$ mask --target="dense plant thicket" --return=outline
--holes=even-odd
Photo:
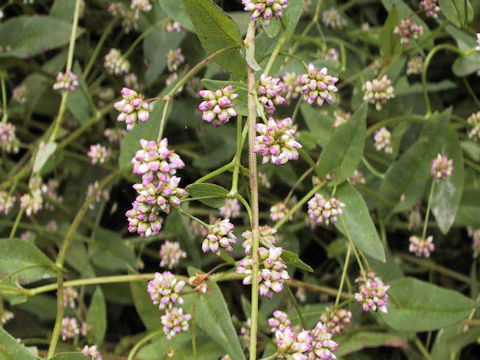
[[[451,360],[480,358],[480,302],[477,258],[480,253],[480,39],[480,0],[4,0],[0,5],[0,72],[1,94],[0,151],[0,360],[72,360],[251,359],[326,360],[408,359]]]

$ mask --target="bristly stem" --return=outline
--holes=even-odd
[[[256,360],[257,356],[257,338],[258,316],[258,306],[259,286],[258,282],[259,274],[259,256],[258,252],[259,244],[259,214],[258,193],[256,153],[253,152],[255,133],[255,128],[257,113],[254,95],[255,89],[255,71],[247,66],[248,103],[248,114],[247,123],[248,121],[249,157],[249,169],[250,197],[252,216],[251,226],[252,230],[252,265],[251,320],[250,336],[249,355],[250,360]],[[245,41],[245,46],[249,47],[254,54],[255,21],[250,20]]]

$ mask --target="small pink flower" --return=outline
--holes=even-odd
[[[92,160],[92,164],[96,164],[97,162],[103,164],[108,157],[109,156],[109,152],[107,148],[99,144],[94,144],[96,145],[90,145],[90,149],[87,153],[87,156],[91,158]]]

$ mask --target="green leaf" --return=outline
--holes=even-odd
[[[334,121],[333,118],[326,115],[319,109],[315,107],[311,106],[307,104],[302,104],[300,107],[303,117],[310,131],[313,135],[319,145],[323,147],[326,146],[331,138],[334,131],[335,130],[332,125]]]
[[[8,360],[36,360],[36,358],[27,348],[22,345],[14,338],[9,334],[0,326],[0,359],[2,356]]]
[[[464,77],[469,75],[479,70],[480,70],[480,54],[474,53],[464,57],[458,57],[455,61],[452,67],[452,70],[457,77]]]
[[[467,189],[463,191],[463,192],[460,204],[457,215],[457,224],[465,226],[469,226],[480,227],[480,205],[478,200],[480,197],[480,189]]]
[[[202,169],[212,169],[220,166],[232,159],[235,153],[235,147],[231,145],[235,143],[235,130],[233,126],[224,126],[216,128],[212,125],[207,127],[202,127],[198,134],[201,143],[205,149],[207,153],[199,155],[194,159],[193,164],[194,167]],[[211,145],[215,143],[215,147]]]
[[[137,282],[130,282],[130,286],[132,295],[134,302],[135,308],[142,321],[146,328],[150,331],[154,331],[162,328],[163,326],[161,323],[159,310],[158,305],[154,305],[147,292],[147,282],[143,281],[139,281]],[[133,272],[128,272],[131,274],[136,274]]]
[[[203,294],[198,294],[198,300],[196,314],[196,324],[204,331],[231,356],[233,360],[245,360],[244,354],[231,319],[231,316],[221,291],[216,283],[209,284],[210,292]],[[189,273],[192,271],[200,272],[189,267]]]
[[[433,38],[430,30],[428,25],[407,5],[405,1],[401,0],[382,0],[382,3],[387,10],[387,11],[391,12],[394,6],[396,7],[397,15],[397,19],[403,19],[408,17],[412,17],[414,23],[423,27],[423,34],[415,42],[419,44],[420,46],[429,48],[433,47]],[[402,45],[398,51],[400,52],[403,47]],[[400,37],[395,35],[397,39]],[[396,25],[394,26],[398,25],[398,21]]]
[[[412,278],[403,278],[390,282],[391,287],[388,293],[390,297],[388,307],[389,313],[382,316],[389,326],[397,330],[404,331],[415,331],[415,332],[436,330],[456,323],[468,317],[470,310],[475,307],[475,302],[458,292],[445,289],[429,283]]]
[[[107,327],[107,323],[106,306],[104,296],[101,288],[97,286],[93,295],[88,311],[86,319],[86,323],[91,326],[92,326],[92,330],[88,334],[88,342],[99,346],[103,343],[106,332]]]
[[[262,22],[262,26],[264,30],[268,37],[269,37],[272,39],[276,37],[279,32],[281,28],[281,24],[279,20],[277,18],[273,18],[268,26],[265,26]]]
[[[407,347],[408,345],[407,341],[403,338],[395,334],[376,332],[360,332],[358,333],[341,335],[335,338],[335,341],[341,345],[335,353],[338,356],[344,356],[361,350],[367,348],[383,347],[387,346],[400,347]]]
[[[51,8],[49,13],[50,15],[51,16],[59,18],[68,22],[72,22],[74,14],[75,5],[75,1],[67,0],[55,0],[55,1]]]
[[[70,38],[71,26],[69,22],[57,18],[46,16],[17,16],[0,23],[0,47],[10,49],[7,51],[0,52],[0,57],[13,57],[28,58],[62,46],[69,43]],[[77,37],[81,35],[83,32],[80,28],[77,32]]]
[[[0,239],[0,278],[4,277],[8,274],[15,272],[9,279],[22,284],[27,284],[34,281],[56,277],[55,266],[53,262],[34,245],[17,239]]]
[[[246,63],[239,54],[239,49],[243,48],[243,44],[240,32],[236,24],[220,7],[210,0],[183,0],[186,11],[194,26],[197,35],[206,51],[210,54],[222,49],[230,47],[236,47],[216,57],[215,61],[227,70],[235,74],[243,75],[246,71]]]
[[[410,209],[416,203],[420,200],[423,194],[425,186],[431,177],[429,171],[433,157],[438,153],[443,142],[444,134],[447,127],[451,112],[450,108],[440,114],[435,114],[424,127],[420,136],[416,143],[403,153],[399,160],[392,165],[387,172],[385,178],[380,186],[379,195],[386,200],[390,207],[390,214]]]
[[[382,29],[380,37],[380,52],[383,58],[387,60],[391,60],[400,50],[400,46],[399,37],[394,35],[393,32],[398,23],[397,7],[393,6],[390,10],[387,18]]]
[[[93,244],[89,244],[90,254],[93,264],[99,267],[111,270],[124,270],[129,265],[134,266],[135,262],[135,258],[133,250],[125,244],[119,233],[103,228],[98,228],[96,232],[96,240]]]
[[[282,253],[281,257],[287,265],[291,265],[296,267],[302,270],[310,272],[314,272],[311,266],[310,266],[302,261],[296,253],[288,250],[287,250]]]
[[[338,184],[347,179],[357,167],[363,155],[363,151],[365,143],[366,133],[366,126],[367,104],[363,103],[346,123],[336,129],[328,143],[320,155],[318,169],[321,175],[326,175],[330,173],[334,174],[334,181]]]
[[[480,336],[480,328],[474,326],[465,332],[465,326],[459,324],[439,330],[435,339],[431,352],[432,359],[439,360],[444,360],[459,359],[454,355],[458,355],[464,347],[471,343],[475,343]]]
[[[177,49],[185,36],[185,32],[180,32],[168,33],[161,28],[152,31],[149,35],[148,34],[143,42],[144,55],[148,65],[145,74],[145,81],[149,86],[155,83],[155,82],[164,70],[166,65],[166,49]],[[168,1],[168,3],[177,4],[182,4],[182,1]]]
[[[447,132],[441,153],[453,161],[454,170],[452,174],[447,180],[436,182],[431,205],[433,213],[440,229],[443,234],[446,234],[454,223],[461,198],[464,180],[464,174],[463,155],[459,140],[454,130],[450,127]]]
[[[168,16],[172,19],[181,23],[185,27],[190,30],[193,30],[193,25],[186,11],[184,3],[180,0],[158,0],[162,8]]]
[[[135,128],[127,132],[122,142],[119,157],[119,168],[127,168],[131,166],[131,160],[140,148],[140,139],[152,140],[156,140],[159,130],[161,117],[165,103],[164,101],[157,101],[151,114],[148,121],[144,123],[140,123],[135,126]],[[159,95],[160,96],[164,95],[165,90]]]
[[[228,190],[220,186],[215,184],[205,183],[201,183],[195,184],[188,185],[186,189],[190,195],[190,196],[199,198],[204,197],[216,196],[218,198],[199,199],[199,201],[211,207],[215,208],[219,208],[225,204],[225,198],[229,192]]]
[[[289,0],[287,8],[284,11],[284,17],[286,24],[285,32],[285,36],[287,40],[294,34],[296,28],[304,9],[304,0]]]
[[[469,1],[470,0],[439,0],[441,11],[447,20],[459,28],[462,27],[473,20],[473,9]]]
[[[77,353],[71,352],[67,352],[69,353],[61,353],[54,356],[51,360],[87,360],[90,359],[81,353],[75,352]]]
[[[49,143],[40,142],[38,150],[36,154],[33,166],[33,173],[38,173],[43,167],[48,160],[51,155],[55,152],[57,145],[55,142],[47,142]]]
[[[385,251],[374,224],[371,218],[367,207],[362,197],[354,187],[347,183],[337,190],[335,196],[346,205],[344,209],[344,214],[340,216],[340,220],[335,225],[343,234],[350,238],[357,247],[367,255],[380,261],[385,262]]]

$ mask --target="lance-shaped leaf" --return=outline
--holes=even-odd
[[[86,320],[87,324],[91,326],[92,330],[88,334],[88,339],[90,343],[100,346],[103,342],[105,335],[107,327],[107,323],[106,308],[105,299],[101,288],[97,286],[92,298],[88,311]]]
[[[431,177],[429,171],[432,159],[440,151],[452,109],[449,109],[440,114],[435,114],[425,126],[417,142],[406,151],[402,155],[399,160],[390,167],[380,187],[379,194],[393,207],[390,209],[380,209],[383,211],[390,210],[390,214],[410,209],[416,203],[420,200],[423,194],[425,186]]]
[[[0,24],[0,47],[7,50],[0,53],[0,57],[12,57],[29,58],[55,48],[68,44],[71,30],[71,23],[58,18],[46,16],[18,16],[11,18]],[[78,37],[83,31],[79,29],[77,32]]]
[[[218,185],[209,183],[200,183],[198,184],[192,184],[187,187],[187,191],[192,197],[199,198],[199,201],[211,207],[218,208],[225,204],[225,198],[229,192],[228,190]]]
[[[338,127],[332,136],[330,140],[320,155],[318,171],[323,175],[334,174],[334,181],[338,184],[347,179],[357,167],[363,155],[363,151],[365,143],[366,131],[367,104],[363,103],[346,123]]]
[[[224,298],[220,289],[216,283],[208,284],[210,291],[205,294],[198,294],[198,298],[195,321],[197,326],[204,331],[225,350],[227,354],[231,356],[233,360],[244,360],[245,358],[241,346],[231,319],[231,316]],[[195,272],[201,273],[193,268],[189,268],[189,274],[193,276]]]
[[[34,245],[17,239],[0,239],[0,278],[6,278],[3,280],[8,280],[17,281],[22,284],[26,284],[38,280],[56,277],[55,266],[51,260]]]
[[[462,194],[464,179],[464,174],[463,155],[459,140],[454,130],[450,127],[447,132],[444,143],[442,147],[441,153],[453,161],[454,170],[451,176],[447,180],[436,182],[432,200],[432,211],[441,231],[445,234],[449,231],[455,220]]]
[[[0,359],[11,360],[36,360],[36,357],[25,347],[9,334],[0,326]]]
[[[390,297],[388,308],[389,313],[382,316],[389,326],[400,331],[429,331],[439,329],[456,323],[468,317],[469,313],[475,306],[475,302],[458,292],[442,288],[432,284],[412,278],[403,278],[390,282],[391,287],[388,293]]]
[[[246,64],[244,59],[240,56],[239,49],[243,47],[242,37],[237,25],[232,18],[227,15],[220,7],[210,0],[184,0],[185,9],[193,24],[195,31],[207,53],[211,54],[219,50],[226,48],[233,48],[216,57],[215,61],[227,70],[236,74],[244,74],[246,70]]]
[[[344,213],[335,225],[342,233],[351,239],[356,246],[367,255],[379,261],[385,262],[385,250],[372,220],[367,207],[362,197],[355,188],[348,184],[343,184],[337,191],[335,196],[346,205],[343,209]]]

